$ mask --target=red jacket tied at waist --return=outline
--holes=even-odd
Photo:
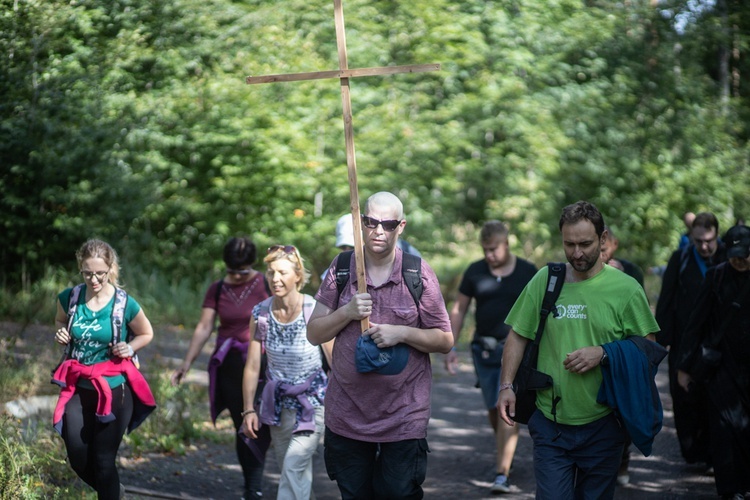
[[[74,359],[67,360],[60,365],[53,374],[52,382],[62,387],[53,415],[53,425],[58,432],[62,433],[62,419],[66,404],[75,395],[77,381],[81,378],[91,381],[98,395],[96,415],[100,422],[108,422],[116,419],[111,411],[112,401],[112,391],[104,377],[109,376],[124,375],[133,393],[134,401],[138,403],[134,408],[134,413],[129,426],[130,432],[141,423],[156,406],[154,397],[144,377],[134,364],[129,360],[118,358],[92,365],[85,365]]]

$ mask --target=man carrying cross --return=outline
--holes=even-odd
[[[424,260],[419,259],[418,271],[406,269],[403,252],[397,248],[397,241],[406,224],[402,203],[392,193],[378,192],[368,199],[362,216],[366,278],[366,293],[358,293],[358,277],[352,273],[340,293],[337,284],[337,257],[316,295],[317,303],[307,327],[308,340],[316,346],[335,338],[332,367],[326,399],[325,462],[329,477],[337,483],[343,499],[398,498],[422,498],[428,448],[426,434],[430,413],[430,398],[432,373],[429,354],[433,352],[448,353],[454,344],[450,321],[435,273]],[[422,293],[414,293],[413,275],[417,276]],[[368,329],[362,332],[359,325],[361,320],[372,320]]]

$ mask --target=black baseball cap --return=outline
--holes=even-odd
[[[725,235],[724,240],[727,250],[727,258],[747,258],[750,254],[750,228],[743,225],[736,225],[729,229]]]

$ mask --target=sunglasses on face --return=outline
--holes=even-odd
[[[296,248],[294,246],[290,245],[274,245],[269,247],[267,253],[270,254],[277,251],[282,250],[284,253],[289,254],[293,254],[296,252]]]
[[[373,218],[368,216],[362,215],[362,221],[365,227],[369,229],[375,229],[379,225],[381,225],[385,231],[390,232],[394,231],[401,223],[401,220],[381,220]]]
[[[224,271],[228,274],[237,275],[241,275],[243,276],[248,275],[253,271],[249,269],[227,269]]]

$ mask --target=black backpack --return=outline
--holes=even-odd
[[[402,276],[418,308],[423,291],[423,287],[421,271],[421,258],[417,256],[403,252],[402,267]],[[334,270],[335,274],[338,293],[340,295],[349,281],[351,257],[353,250],[339,253]]]

